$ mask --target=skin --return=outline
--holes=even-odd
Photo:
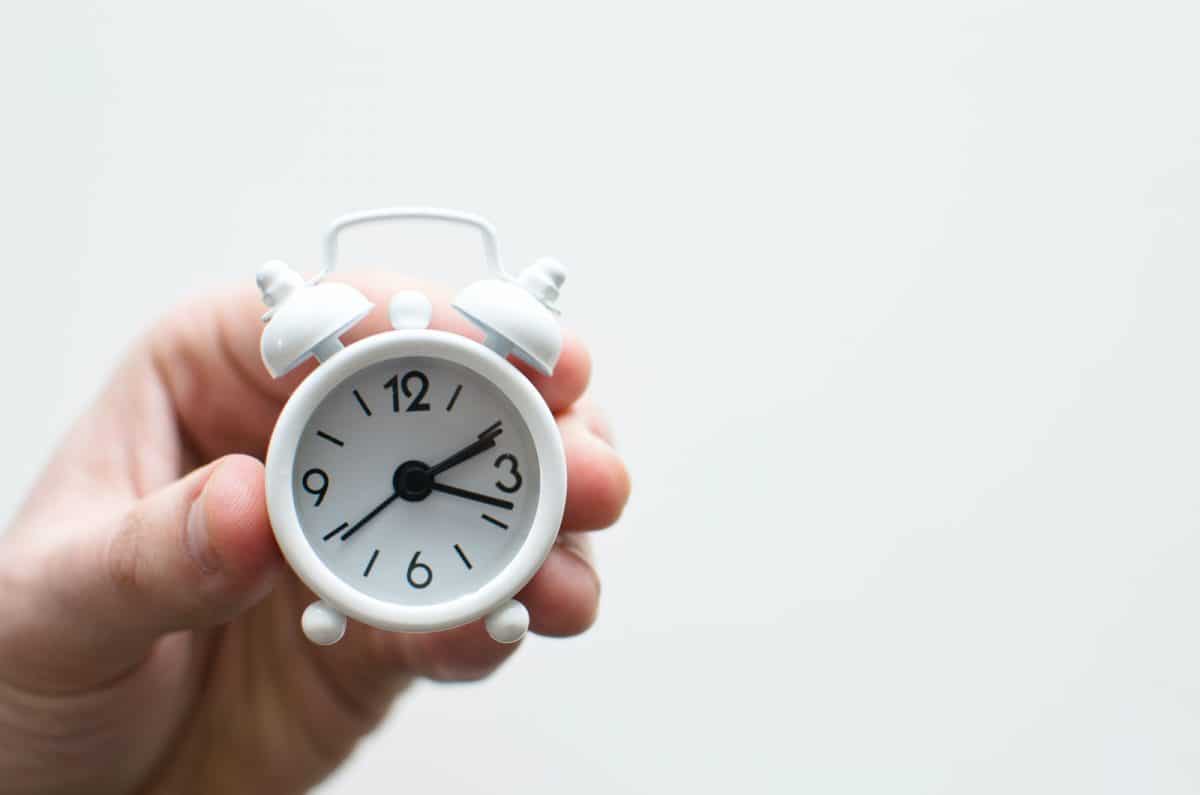
[[[267,375],[258,356],[261,305],[253,289],[235,289],[175,309],[135,344],[100,397],[68,434],[0,544],[0,793],[303,792],[334,771],[416,677],[459,682],[486,677],[517,649],[492,642],[479,622],[439,634],[387,634],[352,621],[341,644],[315,647],[300,633],[299,616],[313,597],[282,562],[265,513],[263,457],[275,419],[289,394],[314,367],[310,362],[277,382]],[[518,597],[531,611],[531,631],[550,637],[583,633],[594,621],[601,589],[582,532],[615,523],[629,495],[630,481],[601,418],[583,397],[591,369],[586,349],[569,334],[553,378],[526,372],[558,419],[568,460],[569,491],[560,539],[545,564]],[[394,277],[367,274],[348,279],[377,306],[371,315],[343,338],[348,342],[388,328],[385,307],[393,291],[414,286]],[[445,293],[419,285],[435,302],[433,326],[480,338],[448,308]]]

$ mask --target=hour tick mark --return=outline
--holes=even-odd
[[[493,517],[487,514],[481,514],[481,518],[490,523],[503,529],[508,530],[508,525]]]
[[[340,447],[343,447],[345,443],[341,440],[323,431],[318,430],[316,435]]]
[[[368,577],[376,560],[379,555],[379,550],[375,549],[372,554],[366,567],[364,570],[363,575],[364,577]]]
[[[349,526],[347,522],[344,522],[326,534],[322,538],[322,540],[327,541],[329,540],[341,532]]]
[[[353,389],[353,394],[366,416],[372,416],[372,412],[357,389]]]
[[[456,387],[448,404],[447,405],[445,410],[448,412],[452,411],[456,401],[462,389],[462,384],[456,385]]]
[[[465,565],[468,570],[472,569],[473,566],[459,545],[455,543],[454,548]]]

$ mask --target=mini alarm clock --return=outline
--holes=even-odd
[[[508,359],[511,355],[545,374],[553,373],[562,345],[555,303],[566,272],[555,260],[541,259],[513,277],[502,266],[493,227],[482,218],[456,211],[422,208],[388,208],[343,216],[333,221],[324,238],[322,270],[308,282],[282,261],[267,262],[255,278],[267,309],[261,343],[262,360],[273,377],[280,377],[311,357],[320,362],[286,402],[272,434],[266,460],[266,490],[269,518],[280,549],[297,576],[320,598],[305,609],[300,626],[314,644],[333,645],[344,635],[347,616],[388,631],[427,632],[449,629],[483,617],[489,635],[500,643],[517,642],[528,629],[528,610],[513,597],[532,578],[551,550],[563,515],[567,482],[563,443],[551,412],[533,385]],[[396,293],[388,304],[392,329],[344,346],[339,337],[367,315],[373,305],[353,286],[322,280],[336,265],[339,233],[351,227],[374,222],[428,220],[466,225],[482,233],[489,278],[470,284],[456,296],[452,306],[484,334],[483,342],[428,327],[433,307],[424,294],[408,291]]]

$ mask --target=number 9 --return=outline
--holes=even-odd
[[[314,468],[307,471],[302,478],[302,484],[305,491],[316,496],[316,500],[313,506],[319,506],[322,502],[329,486],[329,479],[327,474],[322,470],[318,468]],[[315,479],[319,481],[319,485],[314,485],[310,483],[310,479]]]

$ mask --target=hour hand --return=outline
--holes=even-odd
[[[431,486],[433,490],[497,507],[510,510],[514,508],[514,503],[487,495],[435,482]]]
[[[496,437],[502,433],[501,421],[498,420],[478,435],[476,440],[442,461],[430,467],[428,473],[431,478],[465,461],[494,446]]]

